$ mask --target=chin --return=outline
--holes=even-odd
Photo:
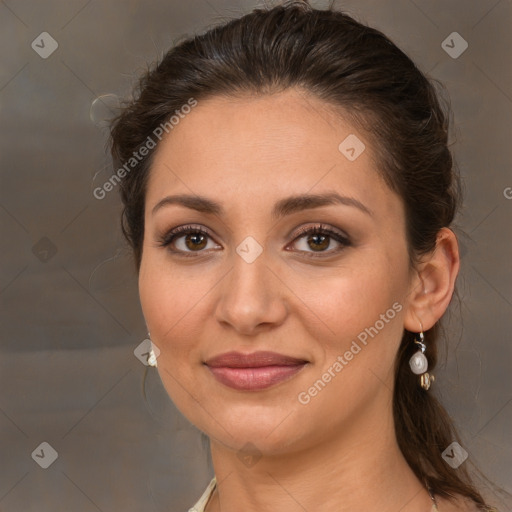
[[[247,454],[255,456],[266,456],[281,455],[290,451],[290,447],[294,444],[293,435],[286,431],[281,432],[280,435],[269,435],[267,430],[258,429],[248,425],[247,428],[243,427],[237,429],[236,434],[232,436],[224,432],[218,437],[213,435],[209,438],[234,451],[241,456]]]
[[[246,449],[250,451],[252,449],[268,455],[286,452],[288,447],[298,441],[300,433],[296,431],[296,424],[293,420],[294,415],[282,407],[274,411],[268,411],[263,412],[260,407],[249,408],[243,407],[234,413],[231,408],[225,414],[217,415],[213,424],[211,418],[201,418],[209,424],[196,425],[212,439],[225,446],[236,451]],[[304,433],[304,424],[300,430]]]

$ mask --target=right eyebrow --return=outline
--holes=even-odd
[[[152,209],[152,215],[153,215],[164,206],[176,204],[204,213],[218,215],[222,215],[224,211],[221,205],[205,197],[192,195],[180,194],[182,195],[177,195],[167,196],[158,202]]]

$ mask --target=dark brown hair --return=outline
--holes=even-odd
[[[364,130],[372,142],[378,158],[379,173],[391,189],[403,199],[406,216],[406,237],[412,270],[421,256],[434,250],[439,229],[451,225],[461,201],[460,179],[454,167],[448,144],[449,109],[443,104],[435,88],[436,82],[426,77],[404,53],[379,31],[364,25],[330,6],[325,10],[316,10],[303,1],[285,3],[272,8],[260,9],[211,29],[205,33],[182,41],[169,50],[159,63],[142,77],[135,99],[126,105],[122,114],[114,121],[111,131],[111,150],[115,166],[123,166],[154,132],[193,97],[197,101],[220,95],[269,94],[296,87],[322,100]],[[468,498],[485,511],[487,507],[464,466],[453,470],[443,459],[440,453],[458,437],[449,416],[433,395],[419,387],[417,376],[410,371],[408,361],[415,350],[414,333],[404,331],[396,362],[393,410],[398,443],[408,463],[418,478],[439,495],[448,498],[458,495]],[[144,231],[144,207],[146,183],[154,151],[150,153],[119,182],[124,206],[122,222],[123,231],[133,250],[137,270],[141,263]],[[436,366],[439,328],[438,324],[425,333],[429,369]]]

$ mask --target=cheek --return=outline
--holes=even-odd
[[[326,331],[330,333],[332,337],[342,339],[355,336],[366,327],[373,325],[380,315],[386,312],[399,297],[398,289],[390,278],[388,272],[384,272],[375,265],[363,265],[359,267],[345,268],[313,280],[303,276],[299,279],[295,278],[295,288],[299,297],[303,297],[304,301],[322,322]]]
[[[312,312],[316,313],[314,321],[304,322],[303,326],[323,351],[319,361],[322,371],[326,371],[338,361],[338,355],[343,357],[343,372],[347,378],[350,373],[353,384],[360,383],[373,374],[384,381],[389,378],[403,330],[402,312],[403,308],[402,299],[407,276],[392,275],[389,269],[403,267],[394,267],[382,254],[377,258],[360,258],[358,265],[348,265],[329,275],[315,281],[315,288],[311,288],[311,279],[302,278],[298,293],[308,294],[305,301]]]
[[[153,258],[148,257],[141,266],[139,277],[139,293],[142,310],[153,342],[160,350],[158,361],[158,372],[166,392],[179,410],[187,417],[194,414],[197,404],[191,397],[196,394],[197,388],[194,380],[201,369],[198,339],[200,339],[203,322],[201,308],[205,307],[204,297],[208,289],[204,274],[201,279],[183,275],[183,272],[171,272],[171,265],[163,265]]]
[[[163,361],[170,360],[166,355],[176,355],[182,352],[191,358],[196,355],[193,351],[201,332],[205,317],[209,315],[208,293],[215,286],[215,280],[207,270],[199,271],[194,266],[178,268],[169,264],[160,254],[152,255],[148,251],[148,255],[141,265],[141,270],[139,276],[139,293],[142,310],[152,339],[160,350]]]
[[[176,334],[180,329],[180,322],[186,322],[187,312],[193,309],[192,296],[185,293],[186,289],[180,286],[178,280],[168,281],[164,276],[151,273],[139,284],[139,291],[142,309],[153,339],[157,342],[161,343],[170,335]]]

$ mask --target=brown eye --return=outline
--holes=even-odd
[[[295,239],[294,243],[298,251],[303,252],[309,257],[328,256],[340,252],[344,248],[351,245],[350,240],[345,236],[327,227],[321,226],[315,226],[300,230],[299,235]]]
[[[184,238],[186,247],[193,251],[197,249],[202,249],[206,247],[207,243],[207,236],[200,233],[190,233],[192,234],[184,235]]]
[[[205,249],[209,249],[219,247],[218,245],[214,244],[209,233],[201,227],[189,226],[181,226],[170,231],[160,240],[159,245],[163,247],[167,247],[171,252],[187,256],[193,253],[198,253],[205,252]],[[213,246],[214,247],[207,247],[210,240]]]
[[[314,234],[307,237],[307,242],[308,246],[312,249],[316,251],[317,249],[321,251],[328,248],[330,244],[330,237],[327,235]]]

